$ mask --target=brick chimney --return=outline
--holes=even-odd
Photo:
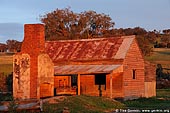
[[[48,88],[46,88],[45,92],[48,92],[45,96],[53,96],[54,76],[54,66],[52,61],[49,56],[45,52],[45,40],[44,25],[42,24],[25,24],[24,27],[24,39],[22,45],[21,52],[13,56],[13,70],[14,74],[13,79],[13,94],[14,98],[25,99],[38,99],[43,96],[44,96],[43,94],[44,88],[40,86],[46,86],[48,83]]]
[[[21,51],[23,53],[35,54],[39,54],[40,52],[44,52],[45,48],[45,40],[44,29],[44,25],[42,24],[25,24],[24,27],[24,38]]]

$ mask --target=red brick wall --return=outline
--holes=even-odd
[[[136,40],[134,40],[128,52],[124,61],[124,71],[123,80],[124,94],[125,98],[131,98],[140,97],[144,96],[144,81],[145,77],[144,72],[144,60],[139,48],[139,47]],[[134,80],[132,76],[133,71],[131,70],[135,69],[136,71],[136,77]]]
[[[30,56],[30,98],[37,98],[37,83],[38,81],[37,82],[38,72],[38,56],[39,54],[44,52],[45,46],[45,41],[44,37],[45,39],[44,30],[44,25],[40,24],[26,24],[24,27],[24,40],[22,46],[21,53],[28,53]]]
[[[44,29],[44,25],[42,24],[25,24],[24,27],[24,39],[22,45],[21,52],[28,53],[30,53],[32,55],[36,55],[41,52],[44,52],[45,48],[45,38]]]

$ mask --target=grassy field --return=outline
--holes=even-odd
[[[164,48],[154,48],[154,50],[151,56],[149,56],[145,57],[145,60],[147,60],[155,64],[161,64],[164,69],[165,67],[164,71],[169,72],[170,72],[170,49]]]
[[[71,113],[114,113],[115,111],[119,111],[119,112],[124,110],[124,111],[128,112],[131,110],[137,110],[141,112],[141,113],[145,112],[150,113],[150,112],[157,113],[168,112],[169,109],[170,111],[170,89],[161,89],[157,90],[157,95],[156,97],[148,98],[141,98],[133,100],[122,101],[118,101],[108,98],[102,97],[88,96],[84,95],[78,96],[65,96],[54,98],[53,99],[52,103],[48,102],[43,102],[43,112],[41,113],[62,113],[63,109],[67,107],[70,112]],[[10,95],[8,98],[1,98],[4,99],[10,99]],[[24,111],[23,113],[30,113],[25,111]],[[159,112],[157,111],[154,112],[154,110],[159,110]],[[18,113],[16,112],[11,112],[14,113]],[[132,111],[135,113],[138,113],[136,112]]]
[[[12,60],[13,56],[12,55],[0,54],[0,64],[12,64],[13,58]]]
[[[12,54],[0,54],[0,73],[4,73],[6,75],[11,74],[13,69],[12,63],[13,59]]]
[[[125,108],[124,104],[120,102],[112,100],[108,98],[96,97],[82,95],[80,96],[69,96],[64,99],[64,101],[60,102],[59,101],[55,104],[51,104],[45,103],[43,107],[44,111],[44,113],[46,113],[48,110],[48,113],[61,113],[65,107],[67,107],[71,113],[101,113],[115,111],[113,110],[118,109]]]
[[[170,89],[157,89],[157,98],[169,98],[170,100]]]
[[[165,110],[170,110],[170,89],[160,89],[162,90],[157,90],[157,95],[156,97],[148,98],[142,98],[134,100],[130,100],[121,102],[102,97],[83,96],[71,96],[64,98],[64,101],[55,101],[58,103],[52,104],[45,103],[43,107],[45,113],[48,111],[48,113],[61,113],[65,106],[66,107],[70,110],[71,113],[112,113],[117,110],[120,112],[122,110],[126,110],[126,112],[128,112],[127,110],[140,110],[138,111],[142,112],[142,110],[147,110],[150,112],[154,112],[154,110],[159,110],[159,112],[163,112]]]
[[[135,109],[148,109],[152,110],[157,109],[163,110],[168,109],[170,108],[170,89],[157,89],[157,95],[156,97],[148,98],[142,98],[134,100],[125,101],[124,103],[128,108]]]
[[[146,55],[145,60],[147,60],[153,63],[158,64],[162,64],[163,67],[170,68],[170,49],[162,48],[155,48],[151,56],[147,56]]]
[[[153,62],[158,61],[166,61],[170,62],[170,49],[164,48],[154,48],[152,55],[150,56],[145,57],[145,59]]]
[[[4,73],[6,75],[11,74],[13,69],[13,68],[12,64],[0,64],[0,73]]]

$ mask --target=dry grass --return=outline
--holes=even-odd
[[[165,51],[170,52],[170,48],[154,48],[154,51]]]
[[[151,56],[149,56],[145,57],[145,59],[153,62],[158,61],[170,61],[170,49],[164,48],[158,48],[154,49],[154,50]]]
[[[13,69],[13,65],[11,64],[0,64],[0,73],[4,73],[4,75],[8,75],[12,73]]]
[[[164,48],[155,48],[152,55],[150,56],[145,57],[145,59],[155,64],[161,64],[163,68],[170,69],[170,49]]]
[[[12,63],[13,61],[13,56],[12,55],[0,54],[0,73],[4,73],[6,75],[11,74],[13,69]]]
[[[11,55],[0,55],[0,64],[12,64],[13,58],[13,56]]]

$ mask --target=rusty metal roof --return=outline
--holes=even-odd
[[[125,36],[123,37],[117,37],[105,38],[89,39],[73,40],[51,41],[47,41],[45,44],[46,51],[47,53],[53,61],[55,63],[57,63],[59,61],[68,61],[75,60],[73,61],[80,60],[89,60],[114,59],[121,59],[125,58],[125,56],[134,38],[134,36]]]
[[[106,73],[110,73],[114,70],[118,69],[118,68],[122,66],[120,65],[62,65],[60,66],[54,66],[54,72],[56,75],[71,74],[93,74]]]

